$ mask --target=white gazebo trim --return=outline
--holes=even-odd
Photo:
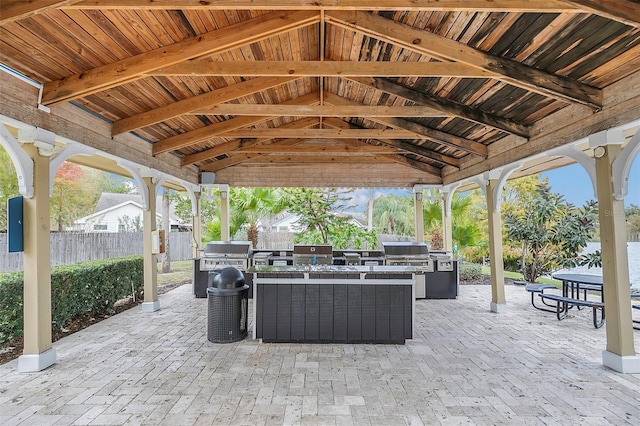
[[[4,147],[12,161],[17,174],[19,193],[28,198],[32,198],[34,195],[33,178],[33,161],[22,148],[20,144],[13,136],[6,127],[4,124],[0,128],[0,144]]]
[[[640,128],[633,136],[630,141],[613,163],[613,174],[614,196],[619,200],[623,200],[628,193],[628,182],[632,165],[635,159],[640,152]]]

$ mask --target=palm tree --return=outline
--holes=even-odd
[[[277,188],[232,188],[230,192],[230,203],[233,208],[233,214],[243,218],[244,224],[248,224],[247,235],[247,239],[252,242],[253,249],[257,248],[259,237],[258,222],[263,218],[269,215],[278,214],[286,208],[286,198],[281,190]]]
[[[455,245],[460,249],[477,244],[482,232],[469,213],[473,203],[472,197],[467,195],[464,196],[457,193],[452,196],[451,205],[452,229],[452,238]],[[423,208],[423,216],[425,231],[431,233],[435,230],[436,234],[441,231],[439,229],[442,225],[442,199],[437,199],[432,203],[424,203]]]
[[[412,197],[393,195],[388,196],[380,197],[375,199],[373,205],[374,228],[377,232],[400,235],[414,235],[414,220]]]

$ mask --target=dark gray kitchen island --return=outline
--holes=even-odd
[[[415,268],[408,266],[348,266],[326,265],[297,265],[293,266],[257,266],[249,269],[253,276],[254,330],[252,336],[266,342],[319,343],[371,343],[404,344],[406,339],[412,338],[413,331],[415,291]]]

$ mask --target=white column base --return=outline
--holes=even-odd
[[[640,357],[636,355],[630,356],[622,356],[611,352],[604,349],[602,353],[603,361],[603,365],[621,373],[631,374],[640,373]]]
[[[490,308],[491,312],[498,313],[505,313],[507,309],[507,308],[506,304],[499,304],[495,302],[492,301],[490,305]]]
[[[160,302],[158,301],[155,301],[151,302],[143,302],[141,306],[142,312],[154,312],[160,309]]]
[[[31,354],[21,355],[18,359],[18,372],[22,373],[29,372],[38,372],[43,370],[56,363],[56,352],[54,347],[39,354]]]

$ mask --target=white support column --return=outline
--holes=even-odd
[[[451,252],[453,251],[453,238],[451,208],[452,199],[456,190],[460,185],[459,183],[442,188],[442,215],[443,237],[443,242],[444,250]]]
[[[200,192],[193,192],[192,205],[192,239],[193,259],[200,259],[200,249],[202,238],[202,224],[201,211]]]
[[[486,186],[486,197],[488,216],[489,240],[492,299],[490,306],[491,312],[502,313],[506,311],[506,302],[504,284],[504,275],[503,252],[502,236],[501,213],[498,205],[496,205],[496,192],[502,191],[502,187],[497,179],[489,179]]]
[[[620,155],[624,138],[621,131],[606,131],[590,136],[590,143],[594,150],[596,166],[596,185],[599,204],[599,213],[604,291],[606,318],[607,347],[603,352],[603,364],[619,372],[626,373],[640,373],[640,360],[635,351],[631,308],[625,215],[623,199],[616,199],[613,175],[613,164]]]
[[[504,167],[500,170],[496,170],[486,173],[482,178],[478,177],[471,179],[476,182],[485,193],[487,206],[489,235],[490,264],[492,293],[492,300],[490,306],[491,311],[497,313],[501,313],[506,311],[506,302],[504,286],[504,270],[503,257],[502,228],[500,208],[502,197],[502,191],[509,176],[516,170],[522,166],[521,161]]]
[[[416,242],[424,242],[424,223],[423,200],[423,190],[421,186],[416,186],[413,191],[414,199],[414,207],[415,229],[415,234]]]
[[[49,179],[49,157],[40,155],[35,146],[25,146],[25,150],[33,161],[33,196],[29,198],[24,198],[24,299],[23,307],[24,323],[24,348],[23,355],[18,358],[18,372],[34,372],[43,370],[56,362],[56,352],[52,345],[52,332],[50,254]]]
[[[222,241],[230,241],[230,223],[229,212],[230,208],[229,199],[229,185],[220,185],[219,189],[220,191],[220,197],[221,201],[220,206],[221,238]]]
[[[153,233],[157,230],[156,219],[156,185],[153,177],[143,177],[142,180],[148,195],[147,207],[143,212],[143,247],[144,269],[144,300],[142,307],[142,312],[153,312],[160,309],[157,286],[157,253],[154,253],[153,246]]]

